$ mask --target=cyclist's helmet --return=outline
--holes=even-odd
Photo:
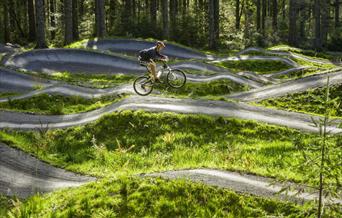
[[[157,41],[156,43],[157,47],[159,45],[163,47],[164,49],[166,47],[164,43],[161,41]]]

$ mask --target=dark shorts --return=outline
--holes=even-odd
[[[151,60],[147,60],[142,58],[140,56],[138,57],[139,63],[141,66],[147,66],[150,62],[151,64]]]

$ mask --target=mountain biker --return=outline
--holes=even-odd
[[[164,55],[160,54],[160,51],[166,47],[164,43],[160,41],[157,41],[155,46],[150,48],[139,51],[139,55],[138,59],[140,62],[140,64],[145,65],[152,76],[152,78],[153,82],[158,81],[160,81],[157,75],[156,70],[156,65],[155,61],[158,60],[163,61],[167,61],[168,59],[168,57]]]

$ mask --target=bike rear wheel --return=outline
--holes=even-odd
[[[184,86],[186,82],[186,76],[184,72],[180,70],[176,69],[172,69],[167,75],[167,81],[168,85],[174,88],[180,88]]]
[[[144,96],[148,95],[152,92],[153,88],[153,83],[150,77],[146,76],[141,76],[136,79],[133,84],[134,91],[139,95]]]

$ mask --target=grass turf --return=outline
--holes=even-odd
[[[100,98],[86,99],[76,96],[70,96],[54,95],[42,94],[25,99],[13,100],[6,102],[0,103],[0,109],[15,110],[15,111],[30,112],[41,114],[51,114],[55,115],[76,113],[90,111],[105,106],[122,99],[122,96],[108,96]],[[220,98],[220,96],[229,94],[233,92],[248,90],[248,87],[236,83],[229,80],[217,80],[215,81],[200,83],[187,83],[183,88],[177,89],[169,87],[164,84],[156,84],[156,89],[167,97],[180,97],[184,98],[189,97],[195,98],[216,99]]]
[[[19,93],[13,92],[0,92],[0,98],[5,98],[14,96],[19,95]]]
[[[112,75],[104,74],[85,74],[79,73],[61,72],[57,72],[55,73],[49,74],[39,73],[35,73],[33,74],[40,76],[38,77],[54,80],[66,82],[70,84],[80,86],[94,88],[108,88],[116,86],[121,84],[133,82],[133,80],[137,77],[133,75],[119,74]],[[33,73],[25,72],[32,75]]]
[[[326,88],[318,88],[310,90],[300,93],[290,94],[282,97],[266,99],[258,103],[267,107],[273,107],[284,110],[300,112],[316,114],[320,115],[324,115],[325,111],[324,105],[324,101],[326,97]],[[342,90],[342,85],[335,85],[330,87],[330,99],[336,99],[336,102],[339,103],[341,102]],[[337,117],[342,117],[342,105],[337,103],[337,107],[333,115]]]
[[[250,71],[255,72],[259,74],[265,74],[277,72],[289,69],[290,67],[286,64],[280,61],[272,61],[252,60],[247,60],[243,61],[226,61],[216,64],[219,66],[227,68],[232,71],[235,72]]]
[[[302,156],[296,145],[300,143],[308,145],[317,139],[316,135],[304,133],[291,129],[262,124],[256,122],[197,115],[182,115],[171,113],[150,113],[139,111],[123,111],[108,115],[95,122],[83,126],[70,128],[62,130],[52,130],[42,135],[38,132],[19,132],[12,130],[5,130],[0,132],[0,140],[8,144],[16,145],[28,152],[36,155],[40,158],[58,166],[64,167],[70,170],[97,176],[111,176],[121,174],[143,173],[175,169],[205,167],[226,169],[246,172],[301,182],[306,172],[298,171],[298,165],[302,160]]]
[[[70,96],[54,95],[43,94],[35,96],[25,99],[11,100],[7,102],[0,103],[0,109],[11,110],[25,112],[29,112],[41,114],[58,115],[84,112],[94,110],[103,107],[112,103],[121,100],[124,96],[107,96],[100,98],[89,99],[85,99],[81,97],[75,96]]]
[[[109,180],[104,180],[86,185],[77,189],[68,189],[45,195],[32,197],[25,202],[14,207],[9,214],[15,217],[129,217],[314,217],[315,211],[307,205],[303,207],[290,203],[286,203],[247,195],[240,195],[228,190],[208,186],[198,183],[193,183],[183,180],[177,180],[169,181],[162,179],[154,178],[120,177]],[[339,214],[328,211],[330,214],[325,217],[333,217]]]

